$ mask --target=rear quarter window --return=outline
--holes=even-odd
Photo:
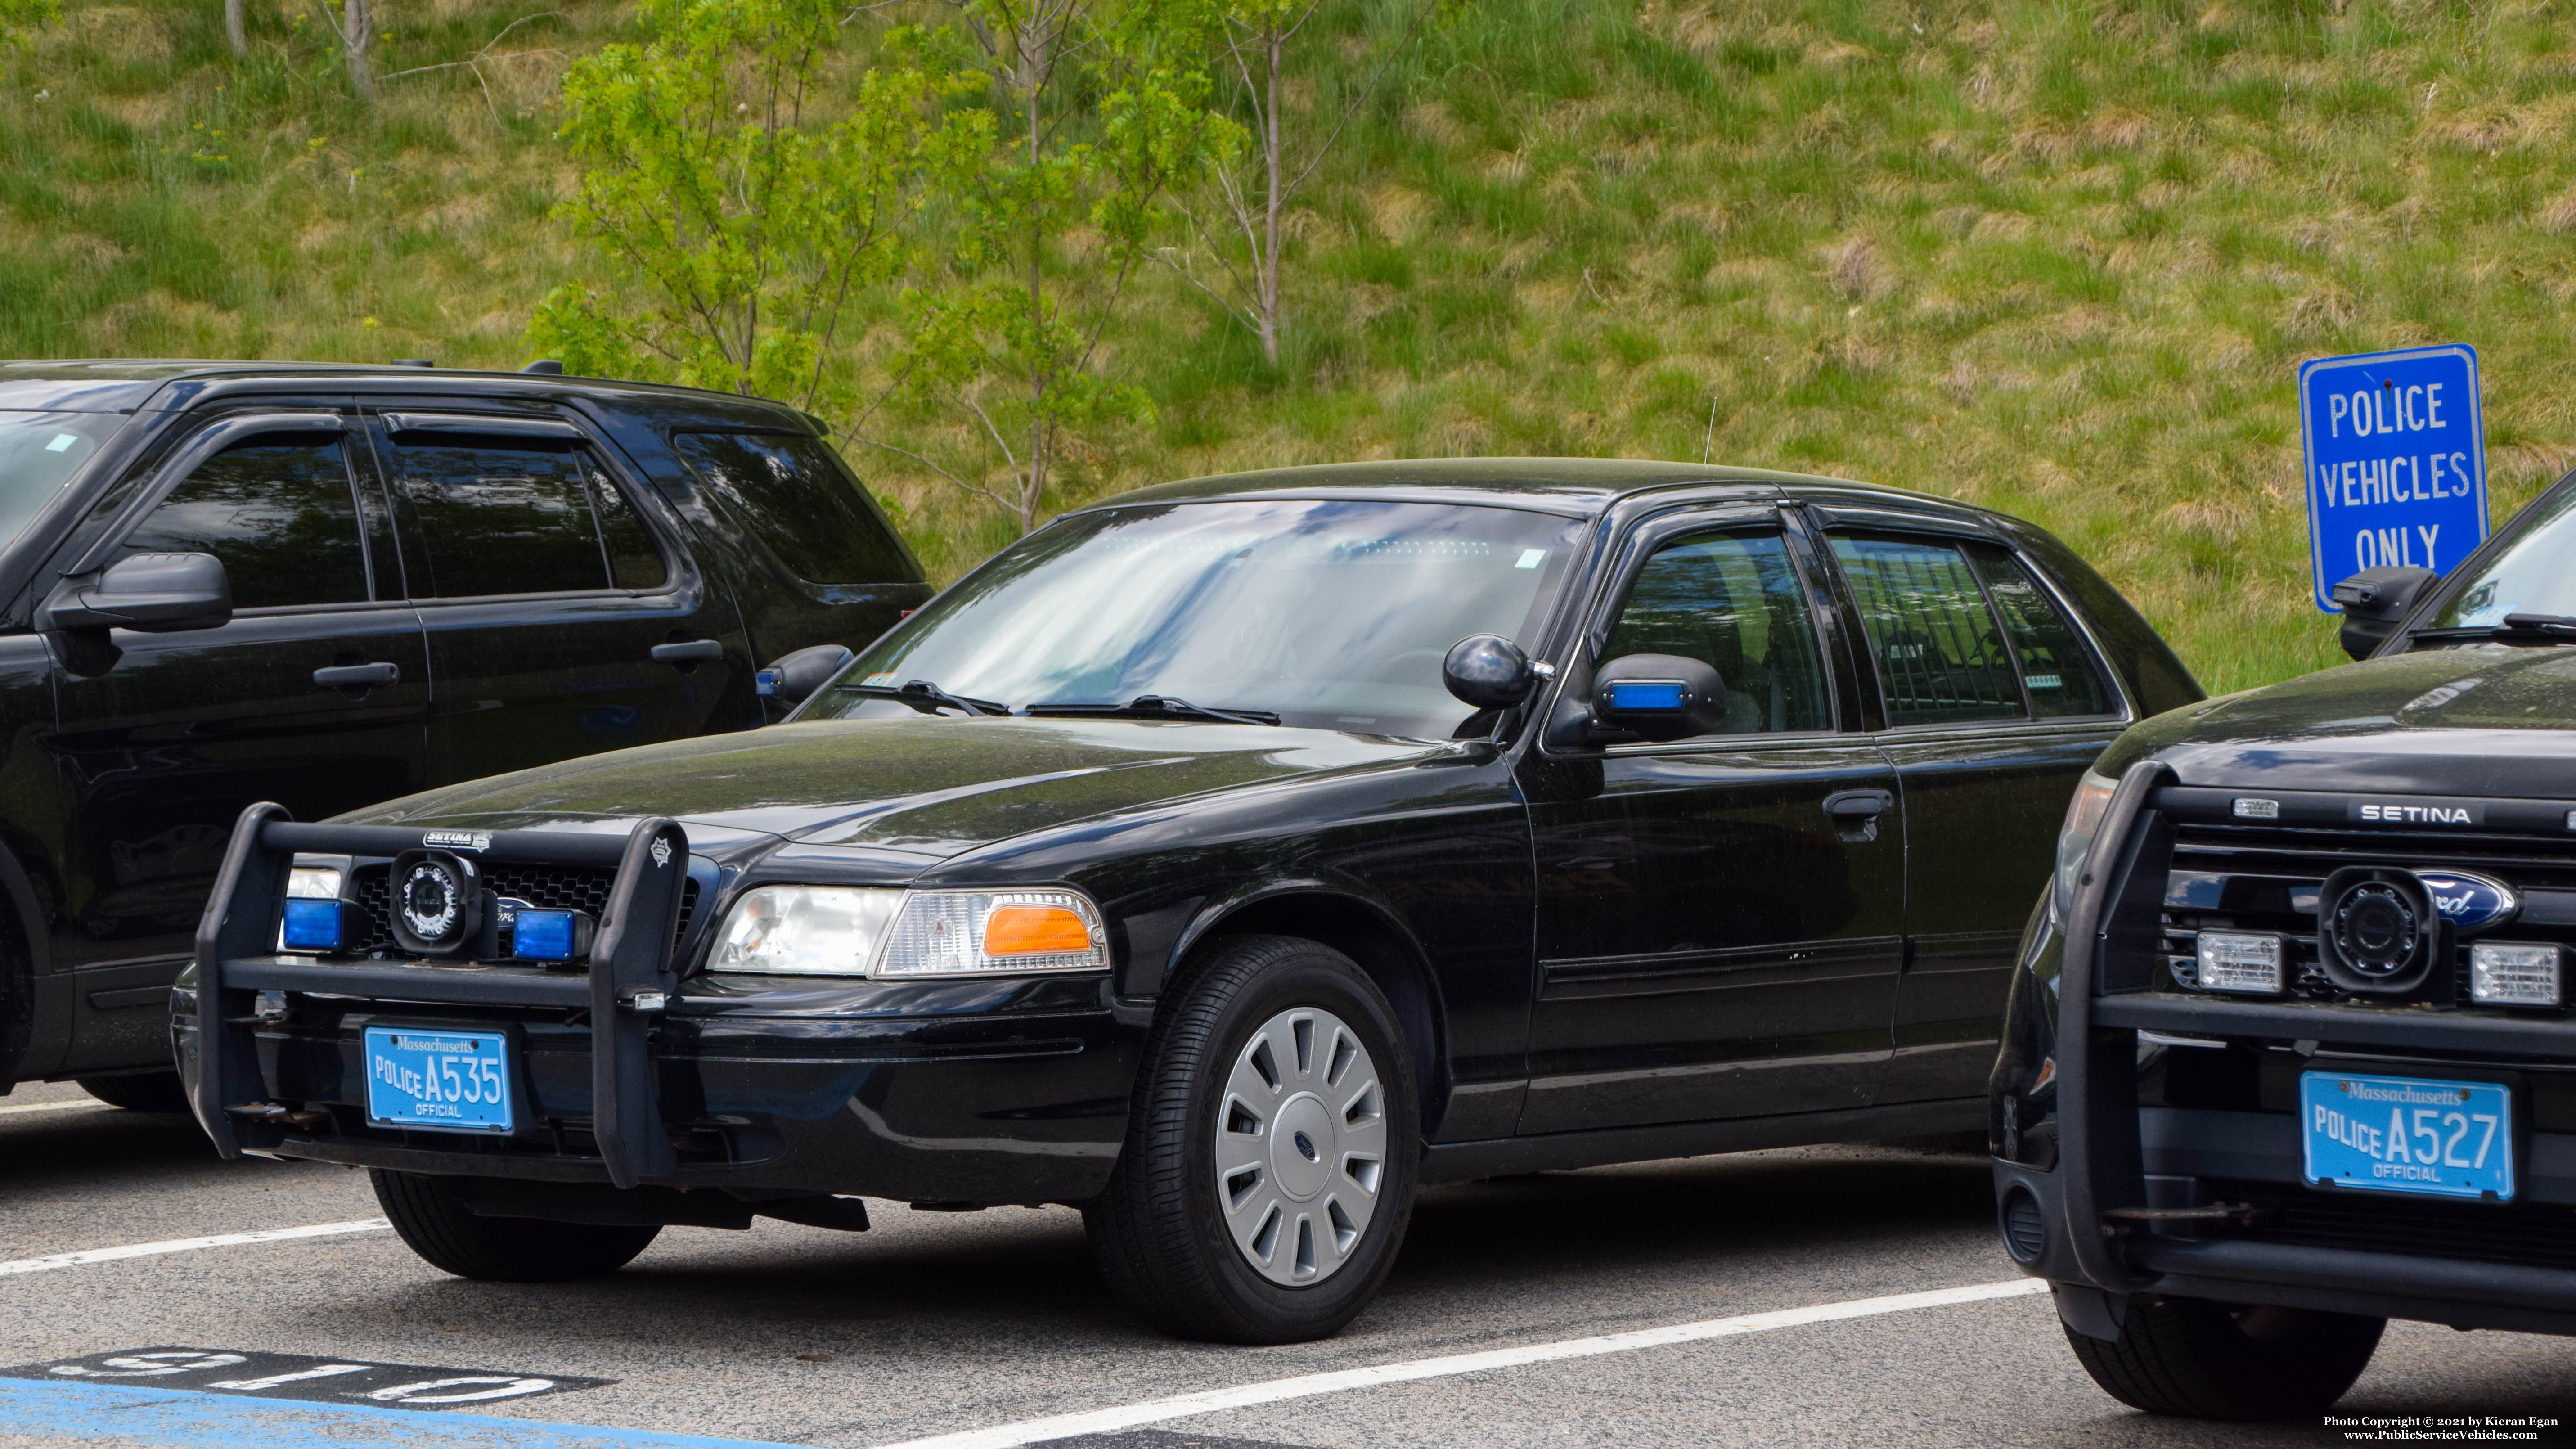
[[[802,435],[746,432],[686,432],[673,435],[674,449],[717,500],[719,509],[750,530],[771,556],[799,578],[818,584],[854,584],[920,581],[923,572],[851,472],[822,440]]]

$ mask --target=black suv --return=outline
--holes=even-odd
[[[1218,1340],[1275,1341],[1329,1333],[1368,1300],[1401,1242],[1415,1183],[1763,1146],[1976,1129],[2014,947],[2074,778],[2131,719],[2197,698],[2191,679],[2120,596],[2051,537],[2011,519],[1915,494],[1743,470],[1610,461],[1492,460],[1315,467],[1171,484],[1082,509],[1005,550],[877,642],[789,722],[755,734],[646,748],[430,793],[315,826],[253,817],[238,833],[174,1019],[199,1116],[223,1149],[368,1165],[396,1227],[433,1264],[474,1277],[570,1277],[619,1267],[667,1224],[746,1227],[755,1215],[860,1228],[859,1194],[940,1206],[1078,1202],[1111,1281],[1156,1324]],[[539,879],[594,881],[605,906],[570,910],[530,894]]]
[[[174,1106],[165,1005],[235,820],[246,803],[273,800],[304,821],[431,787],[621,747],[762,724],[755,661],[866,643],[928,595],[918,566],[805,415],[749,398],[540,375],[279,364],[0,363],[0,915],[0,1082],[73,1077],[111,1103]]]
[[[2369,1361],[2387,1318],[2571,1335],[2576,1324],[2576,815],[2576,476],[2571,474],[2441,581],[2422,569],[2374,569],[2336,587],[2355,664],[2181,710],[2133,728],[2085,778],[2061,837],[2059,875],[2025,946],[1993,1085],[1992,1141],[2005,1244],[2028,1270],[2051,1280],[2070,1344],[2106,1391],[2149,1411],[2224,1418],[2315,1415],[2344,1393]]]

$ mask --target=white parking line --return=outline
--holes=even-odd
[[[386,1218],[375,1218],[290,1228],[226,1234],[77,1251],[27,1259],[0,1262],[0,1276],[39,1272],[97,1263],[215,1248],[384,1230],[391,1226]]]
[[[87,1110],[106,1109],[109,1104],[93,1100],[70,1100],[12,1105],[0,1105],[0,1115],[53,1112],[68,1110]]]
[[[1122,1407],[1045,1417],[1012,1424],[906,1441],[882,1449],[1004,1449],[1078,1435],[1107,1433],[1189,1416],[1402,1382],[1651,1348],[1826,1322],[2037,1294],[2048,1291],[2044,1280],[2019,1279],[1693,1322],[1652,1329],[1308,1375],[1146,1401]]]

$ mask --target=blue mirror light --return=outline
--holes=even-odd
[[[336,951],[342,947],[344,940],[343,903],[336,899],[290,899],[285,903],[282,939],[285,949],[297,951]]]
[[[1608,686],[1610,707],[1616,711],[1681,711],[1685,705],[1683,685],[1679,682],[1657,681],[1615,681]]]

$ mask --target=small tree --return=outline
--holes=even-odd
[[[870,71],[847,112],[827,122],[809,117],[844,13],[839,0],[646,0],[649,44],[612,46],[572,67],[563,88],[571,116],[562,133],[586,168],[578,194],[558,211],[605,264],[608,285],[569,284],[546,298],[530,327],[531,342],[583,374],[664,376],[686,384],[791,399],[812,410],[827,389],[831,347],[853,293],[891,277],[900,264],[895,227],[908,207],[906,183],[917,167],[936,90],[918,66],[903,62]]]
[[[1011,483],[995,490],[941,469],[952,481],[1012,511],[1024,533],[1035,528],[1066,432],[1089,424],[1151,415],[1144,390],[1115,380],[1104,367],[1104,335],[1157,226],[1162,196],[1189,181],[1230,144],[1232,127],[1207,109],[1206,43],[1209,15],[1196,0],[956,0],[973,47],[964,65],[989,104],[959,111],[932,149],[931,175],[956,229],[942,283],[906,293],[912,322],[906,372],[918,395],[952,402],[972,414],[1009,469]]]
[[[1251,118],[1248,167],[1214,167],[1213,181],[1230,232],[1240,236],[1245,259],[1240,267],[1233,260],[1228,238],[1192,221],[1230,282],[1229,294],[1221,294],[1184,270],[1183,275],[1255,333],[1267,363],[1278,365],[1284,216],[1289,200],[1327,158],[1352,119],[1369,100],[1389,65],[1435,7],[1436,0],[1420,0],[1411,26],[1350,97],[1329,131],[1302,157],[1294,156],[1283,113],[1283,85],[1292,47],[1320,11],[1325,0],[1237,0],[1223,15],[1222,48],[1226,70],[1239,85],[1238,102]]]

